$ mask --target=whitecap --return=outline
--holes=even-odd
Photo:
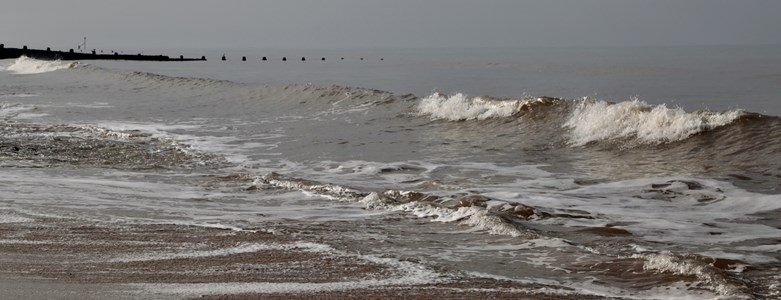
[[[583,100],[576,104],[569,119],[564,123],[563,127],[570,129],[570,143],[574,146],[582,146],[592,142],[620,140],[633,140],[641,144],[660,144],[683,140],[695,134],[729,124],[745,113],[739,110],[721,112],[709,112],[705,111],[688,113],[681,108],[669,108],[665,105],[651,106],[637,99],[613,104],[605,101]]]
[[[79,62],[66,62],[58,60],[54,61],[49,61],[39,60],[23,56],[14,61],[12,64],[5,68],[5,70],[13,72],[17,74],[36,74],[50,72],[58,70],[75,68],[79,66]]]
[[[428,115],[435,119],[442,119],[454,121],[467,120],[479,120],[508,117],[518,112],[522,105],[528,101],[514,100],[494,100],[477,97],[471,98],[461,93],[449,96],[439,93],[435,93],[421,100],[417,106],[417,112],[422,115]]]

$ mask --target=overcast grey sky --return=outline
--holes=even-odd
[[[221,0],[67,0],[6,0],[0,8],[0,42],[10,46],[25,44],[38,48],[49,46],[57,49],[75,47],[85,35],[91,48],[119,47],[230,48],[258,47],[281,48],[463,47],[502,46],[595,46],[693,45],[712,44],[781,44],[781,0],[437,0]]]

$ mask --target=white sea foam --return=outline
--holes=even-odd
[[[193,150],[204,153],[219,153],[231,162],[240,163],[248,161],[248,154],[258,155],[262,150],[264,155],[274,155],[270,151],[278,147],[278,139],[285,137],[285,135],[273,133],[239,137],[231,136],[218,136],[185,134],[185,132],[202,132],[214,129],[197,122],[190,124],[171,124],[136,122],[98,122],[96,126],[112,132],[126,132],[130,131],[143,133],[159,139],[170,140],[174,146],[188,145],[180,148],[182,152],[189,153]],[[248,140],[267,141],[267,143],[259,142],[251,142]]]
[[[8,239],[0,239],[0,245],[39,245],[56,244],[60,243],[59,241],[45,240],[41,241],[33,240]],[[0,219],[0,223],[4,223],[1,221]]]
[[[429,218],[435,222],[458,222],[463,225],[469,226],[478,230],[484,230],[491,234],[530,238],[539,238],[535,234],[523,231],[484,208],[472,206],[455,209],[448,208],[417,201],[400,204],[396,204],[377,193],[371,193],[360,200],[360,202],[373,209],[383,209],[393,211],[401,211],[409,213],[421,218]]]
[[[31,222],[35,220],[28,218],[19,216],[7,215],[0,215],[0,223],[20,223]]]
[[[563,126],[570,129],[570,141],[572,145],[577,146],[585,145],[591,142],[629,139],[633,139],[642,144],[658,144],[683,140],[695,134],[729,124],[744,113],[738,110],[723,112],[699,112],[687,113],[681,108],[669,108],[664,105],[651,106],[637,99],[613,104],[603,101],[582,100],[574,107],[571,117],[565,122]]]
[[[509,117],[518,112],[521,107],[526,103],[534,100],[492,100],[479,97],[471,98],[461,93],[449,96],[439,93],[435,93],[419,101],[417,108],[418,113],[422,115],[429,115],[434,119],[442,119],[455,121],[464,120],[471,120],[475,119],[480,120],[495,118]]]
[[[738,250],[749,251],[770,252],[776,252],[781,253],[781,244],[775,244],[771,245],[767,245],[751,246],[745,246],[737,247],[734,249]]]
[[[215,257],[257,252],[267,250],[284,250],[290,247],[289,246],[272,244],[244,244],[234,247],[212,250],[183,252],[165,253],[148,253],[116,258],[109,261],[112,262],[128,262],[151,261],[194,258]]]
[[[635,236],[651,241],[678,243],[688,245],[696,245],[720,243],[726,244],[755,239],[775,239],[781,237],[781,231],[773,227],[762,224],[729,221],[747,218],[756,213],[781,209],[781,196],[752,193],[739,188],[727,182],[699,178],[670,177],[666,178],[650,178],[594,184],[558,192],[543,191],[533,192],[526,187],[517,187],[507,186],[506,191],[482,193],[485,196],[507,202],[519,202],[533,207],[548,208],[552,213],[561,208],[587,212],[591,218],[550,218],[538,221],[540,223],[570,226],[603,226],[612,222],[632,222],[631,226],[627,228]],[[698,189],[677,190],[676,182],[691,182],[700,185]],[[654,184],[669,185],[674,191],[661,188],[653,188]],[[713,201],[701,201],[710,197]]]
[[[777,259],[769,256],[757,253],[749,253],[747,254],[728,252],[717,250],[712,250],[706,251],[697,252],[697,254],[703,256],[724,259],[730,259],[750,264],[761,264],[774,263],[778,261]],[[762,245],[764,246],[750,247],[737,247],[736,250],[743,250],[761,252],[765,251],[770,253],[769,249],[781,249],[781,245]]]
[[[10,94],[0,94],[0,99],[5,98],[22,98],[35,97],[39,96],[38,94],[20,93],[12,93]],[[4,70],[4,68],[0,67],[0,70]]]
[[[137,133],[119,131],[88,125],[76,125],[81,131],[103,137],[116,139],[121,140],[128,140],[130,139],[141,136]]]
[[[5,70],[13,72],[17,74],[36,74],[50,72],[63,69],[70,69],[80,66],[79,62],[50,61],[39,60],[22,56],[15,60],[11,65],[6,67]]]
[[[18,110],[19,110],[20,105],[12,103],[0,103],[0,117],[5,117],[9,116],[16,115]]]
[[[37,116],[46,115],[44,114],[38,114],[30,113],[28,112],[36,110],[36,106],[29,105],[25,105],[14,103],[8,103],[2,102],[0,105],[0,118],[29,118]]]
[[[382,286],[415,285],[443,282],[448,278],[420,264],[395,259],[349,253],[335,249],[327,245],[314,243],[299,242],[291,244],[249,244],[212,252],[202,252],[190,253],[191,257],[199,257],[191,255],[231,255],[225,253],[231,251],[242,253],[266,250],[293,250],[319,253],[331,256],[356,258],[371,263],[387,266],[396,270],[398,275],[383,279],[370,279],[355,281],[329,282],[323,283],[301,283],[293,282],[271,283],[264,282],[246,283],[217,283],[195,284],[143,284],[137,285],[145,289],[149,289],[168,294],[187,295],[239,294],[252,293],[299,293],[347,290]]]
[[[689,284],[683,281],[675,281],[677,282],[668,283],[664,285],[660,285],[646,290],[636,291],[630,291],[631,297],[627,297],[626,292],[615,296],[618,298],[637,299],[647,299],[684,300],[730,300],[741,299],[731,295],[720,295],[715,292],[702,289],[692,289]]]
[[[655,270],[672,273],[678,275],[684,275],[693,276],[711,286],[719,294],[739,297],[744,296],[742,292],[743,287],[729,281],[717,268],[702,261],[683,257],[667,253],[653,253],[655,254],[635,255],[634,257],[644,259],[644,269],[649,270]]]
[[[491,213],[484,208],[471,206],[472,207],[462,207],[448,215],[449,214],[442,214],[441,218],[436,218],[435,221],[447,222],[456,219],[462,219],[461,224],[474,227],[478,229],[485,230],[492,234],[501,235],[505,235],[517,237],[528,237],[529,233],[520,230],[511,224],[496,215]]]
[[[718,295],[706,290],[692,290],[686,284],[679,282],[675,282],[646,290],[628,290],[609,286],[605,286],[603,282],[592,280],[581,281],[555,280],[538,278],[528,279],[520,279],[480,272],[465,272],[469,275],[477,277],[490,278],[503,281],[509,281],[527,284],[543,285],[547,287],[525,291],[531,293],[541,293],[549,295],[560,295],[564,296],[585,295],[589,295],[608,298],[629,299],[665,299],[674,300],[735,299],[732,297]],[[556,289],[555,286],[565,286],[565,289]]]
[[[293,190],[300,190],[308,192],[312,192],[329,196],[350,197],[355,197],[362,194],[360,191],[342,186],[331,184],[324,184],[313,182],[309,182],[290,178],[286,178],[275,173],[271,173],[258,178],[252,183],[256,186],[261,186],[265,184],[281,188]]]

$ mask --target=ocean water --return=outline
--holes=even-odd
[[[219,61],[222,51],[159,50],[169,55],[208,56],[207,62],[42,61],[25,58],[0,62],[0,222],[25,222],[17,215],[70,217],[101,222],[171,223],[247,230],[320,227],[333,228],[323,241],[339,250],[407,258],[469,274],[543,284],[590,294],[632,298],[781,298],[781,98],[781,46],[609,48],[441,49],[323,50],[247,49],[225,51],[228,61]]]

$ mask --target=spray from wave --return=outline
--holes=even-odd
[[[460,93],[450,96],[439,93],[435,93],[421,100],[417,107],[418,113],[422,115],[429,115],[435,119],[441,119],[454,121],[471,120],[483,120],[493,118],[500,118],[509,117],[519,112],[523,105],[536,100],[497,100],[478,97],[472,98]]]
[[[50,72],[62,69],[70,69],[78,67],[81,63],[77,62],[64,62],[59,60],[55,61],[49,61],[39,60],[23,56],[14,61],[11,65],[5,67],[5,70],[10,71],[16,74],[36,74]]]
[[[515,132],[512,134],[541,134],[547,136],[565,136],[568,145],[576,147],[598,142],[619,143],[627,147],[642,145],[656,145],[685,140],[691,136],[731,124],[747,113],[740,110],[721,112],[700,111],[696,112],[687,112],[678,107],[670,108],[663,104],[654,106],[636,99],[615,103],[599,100],[566,100],[547,97],[504,100],[481,97],[470,98],[462,94],[446,95],[436,93],[420,100],[415,108],[417,115],[430,117],[435,120],[457,121],[514,119],[520,122],[512,124],[512,128],[524,128],[527,132]],[[546,109],[554,106],[558,109]]]
[[[652,106],[635,99],[614,104],[604,101],[581,100],[573,107],[571,117],[564,123],[564,127],[570,129],[570,143],[575,146],[582,146],[593,142],[606,141],[617,141],[632,140],[636,143],[645,144],[660,144],[679,141],[683,140],[693,135],[727,125],[744,115],[743,111],[738,110],[723,112],[699,112],[687,113],[681,108],[668,108],[664,105]]]

